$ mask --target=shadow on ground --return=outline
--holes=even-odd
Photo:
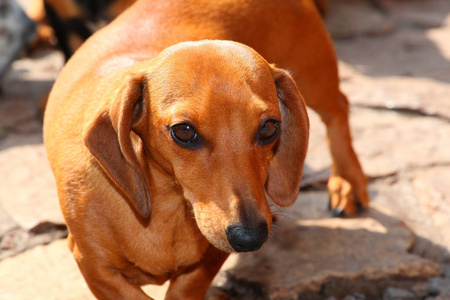
[[[380,36],[367,36],[356,39],[340,39],[335,41],[339,59],[357,68],[362,74],[373,77],[400,76],[428,78],[447,83],[450,83],[450,77],[448,71],[450,67],[450,59],[443,54],[441,47],[449,47],[449,42],[445,43],[447,35],[438,30],[448,22],[450,11],[450,3],[443,1],[398,1],[386,0],[384,4],[386,18],[394,17],[395,30],[393,34],[387,34]]]
[[[401,220],[391,215],[381,207],[373,206],[359,218],[342,219],[330,218],[323,197],[325,192],[307,192],[304,198],[301,192],[298,202],[291,208],[285,212],[285,217],[281,217],[272,235],[272,240],[260,250],[254,253],[240,255],[232,269],[226,271],[226,278],[221,287],[234,299],[325,299],[332,296],[340,298],[350,294],[359,293],[364,294],[367,299],[380,299],[388,286],[409,287],[432,276],[438,275],[441,271],[439,266],[409,252],[414,242],[414,236]]]

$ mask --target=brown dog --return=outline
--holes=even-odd
[[[308,137],[308,121],[303,101],[291,76],[268,62],[290,69],[307,103],[319,113],[326,125],[334,164],[330,184],[332,207],[348,214],[355,213],[357,200],[364,208],[368,203],[366,181],[352,148],[348,124],[348,102],[339,90],[336,61],[332,46],[314,4],[308,0],[284,1],[262,0],[164,0],[144,1],[138,2],[112,23],[89,39],[72,58],[61,73],[51,93],[45,117],[44,136],[49,158],[56,178],[61,206],[70,231],[70,246],[81,271],[93,293],[100,299],[149,299],[138,286],[171,280],[166,299],[202,299],[211,281],[230,252],[254,251],[268,239],[271,223],[271,214],[265,191],[276,205],[286,206],[296,201]],[[243,44],[221,40],[235,40],[255,48],[262,56]],[[211,39],[206,41],[178,42]]]

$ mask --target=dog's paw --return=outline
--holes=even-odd
[[[339,217],[354,216],[359,212],[367,208],[369,204],[369,198],[366,186],[364,185],[358,188],[356,188],[350,184],[347,180],[339,176],[334,175],[330,177],[328,183],[328,187],[330,198],[329,208],[332,213],[333,217]]]

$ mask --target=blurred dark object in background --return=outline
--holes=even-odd
[[[12,63],[28,46],[34,39],[36,31],[36,24],[27,16],[18,3],[14,0],[0,0],[0,81]]]
[[[40,25],[39,32],[44,32],[44,38],[48,31],[48,24],[50,25],[57,42],[57,46],[64,54],[66,62],[88,37],[90,37],[93,33],[110,22],[114,19],[127,8],[133,4],[136,0],[34,0],[35,4],[35,8],[33,12],[30,11],[29,16],[32,12],[36,14],[36,20]]]

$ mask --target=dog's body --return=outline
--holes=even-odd
[[[36,47],[40,44],[47,45],[51,45],[55,43],[54,39],[56,36],[56,43],[62,51],[67,61],[86,39],[92,35],[93,31],[112,21],[114,19],[127,8],[133,4],[136,0],[34,0],[30,8],[27,12],[30,18],[38,23],[38,35],[34,47]],[[328,10],[328,5],[327,0],[314,0],[322,15],[326,14]]]
[[[318,112],[326,124],[334,163],[330,182],[331,206],[340,212],[355,213],[356,199],[365,207],[368,203],[366,181],[352,148],[348,125],[348,104],[338,87],[336,60],[332,46],[314,4],[308,0],[283,1],[261,0],[157,0],[138,2],[112,23],[89,39],[72,58],[61,73],[51,93],[45,117],[44,136],[50,162],[56,178],[61,206],[70,231],[70,247],[91,290],[100,299],[148,299],[138,286],[146,284],[160,284],[169,279],[171,283],[166,299],[202,299],[211,281],[230,252],[254,251],[267,240],[271,223],[271,213],[264,191],[280,206],[290,205],[297,196],[308,139],[308,122],[303,101],[290,75],[265,61],[290,69],[308,105]],[[203,40],[232,40],[249,45],[267,60],[246,46],[232,42],[208,41],[176,43]]]

